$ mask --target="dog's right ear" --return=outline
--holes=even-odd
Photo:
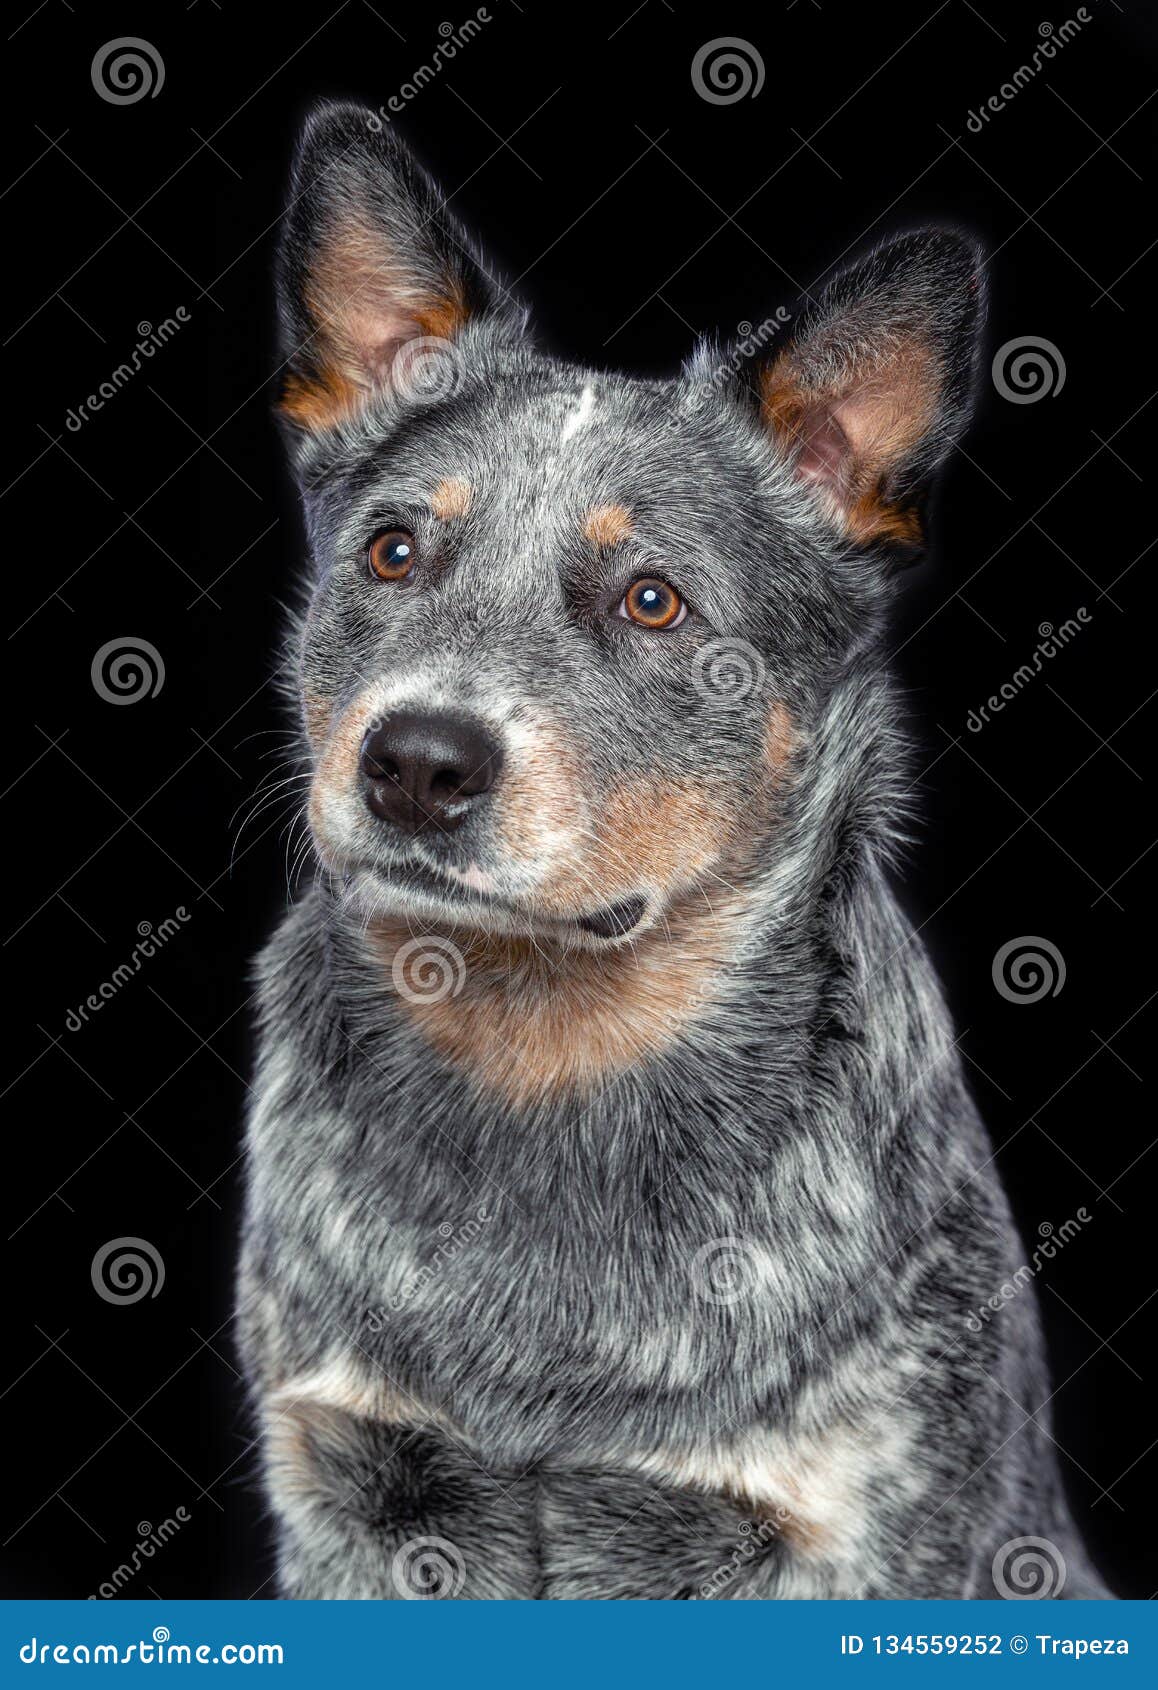
[[[452,343],[470,320],[486,316],[515,331],[522,329],[526,316],[490,276],[465,233],[447,211],[437,187],[384,122],[369,111],[352,105],[324,104],[308,117],[296,154],[277,271],[285,380],[280,409],[290,423],[310,434],[355,415],[377,393],[406,384],[407,348],[426,338]]]

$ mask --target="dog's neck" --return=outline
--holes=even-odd
[[[422,942],[404,922],[381,921],[367,930],[366,945],[405,1014],[425,1040],[482,1089],[518,1106],[570,1094],[580,1101],[674,1045],[726,985],[741,958],[757,917],[755,891],[719,882],[710,893],[703,886],[683,895],[639,938],[600,949],[566,947],[550,941],[457,929],[428,937],[425,957]]]

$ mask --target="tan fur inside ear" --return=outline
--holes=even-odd
[[[421,336],[453,340],[469,316],[458,285],[448,278],[441,294],[431,281],[408,273],[398,264],[382,234],[354,218],[333,228],[316,258],[304,294],[316,330],[311,342],[303,348],[308,374],[290,373],[281,404],[282,412],[306,428],[324,428],[355,412],[376,387],[390,384],[392,362],[405,343]]]
[[[762,413],[767,424],[784,445],[801,480],[818,488],[843,531],[860,544],[883,538],[914,545],[922,543],[919,515],[909,502],[889,491],[892,478],[935,424],[940,377],[933,353],[921,340],[898,338],[870,363],[859,363],[822,383],[797,364],[791,352],[783,353],[765,372],[762,383]]]

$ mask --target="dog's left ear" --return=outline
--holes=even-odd
[[[486,318],[517,333],[526,316],[490,275],[467,235],[449,212],[437,187],[382,118],[355,105],[326,103],[308,117],[296,152],[276,274],[286,376],[280,410],[290,423],[309,434],[356,414],[377,392],[407,385],[407,348],[419,340],[453,344],[469,322]]]
[[[984,313],[983,259],[979,248],[956,232],[926,231],[899,238],[838,275],[815,302],[806,302],[794,323],[792,343],[771,353],[757,371],[761,415],[798,479],[811,490],[843,537],[861,545],[876,544],[910,555],[924,544],[922,508],[929,480],[968,420],[979,331]]]

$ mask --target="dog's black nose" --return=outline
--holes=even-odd
[[[371,726],[362,741],[360,761],[367,803],[374,814],[415,834],[429,824],[431,834],[456,829],[497,778],[502,762],[502,749],[478,722],[459,715],[398,712]]]

